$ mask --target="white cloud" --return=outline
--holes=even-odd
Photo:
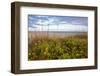
[[[60,21],[56,18],[47,18],[47,20],[39,19],[38,20],[36,23],[38,24],[45,25],[43,26],[50,24],[58,24],[59,22]],[[41,17],[41,16],[40,15],[40,17]]]
[[[46,26],[33,25],[37,27],[38,28],[31,28],[30,26],[29,31],[49,31],[47,30],[52,31],[62,31],[75,32],[75,31],[78,32],[87,32],[88,28],[87,26],[79,25],[65,24],[62,24],[58,25],[54,25],[50,26],[52,25]]]

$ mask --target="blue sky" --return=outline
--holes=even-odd
[[[82,17],[68,16],[51,16],[37,15],[28,15],[28,23],[29,31],[48,31],[49,28],[49,31],[76,31],[81,32],[79,31],[83,32],[87,32],[88,24],[88,18],[86,17]]]

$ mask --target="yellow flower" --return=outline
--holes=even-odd
[[[37,45],[37,43],[34,44]]]
[[[28,54],[31,55],[31,53]]]
[[[46,52],[44,52],[44,55],[46,55]]]
[[[46,53],[48,51],[48,47],[46,47],[45,49]]]

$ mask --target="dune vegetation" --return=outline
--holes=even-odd
[[[87,36],[85,35],[81,36],[75,36],[69,37],[59,38],[55,38],[51,37],[53,38],[45,37],[45,36],[41,38],[40,37],[34,38],[33,37],[31,43],[28,44],[28,60],[47,60],[62,59],[76,59],[81,58],[85,58],[89,57],[86,55],[88,54],[87,49],[88,44],[87,41]]]

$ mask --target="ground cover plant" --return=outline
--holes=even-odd
[[[48,60],[63,59],[75,59],[82,58],[86,58],[88,57],[87,46],[88,46],[87,39],[87,35],[80,35],[82,36],[77,35],[75,36],[60,38],[56,37],[58,38],[54,37],[56,38],[52,37],[47,37],[45,36],[41,37],[31,38],[32,40],[30,41],[32,42],[28,44],[28,60]]]

